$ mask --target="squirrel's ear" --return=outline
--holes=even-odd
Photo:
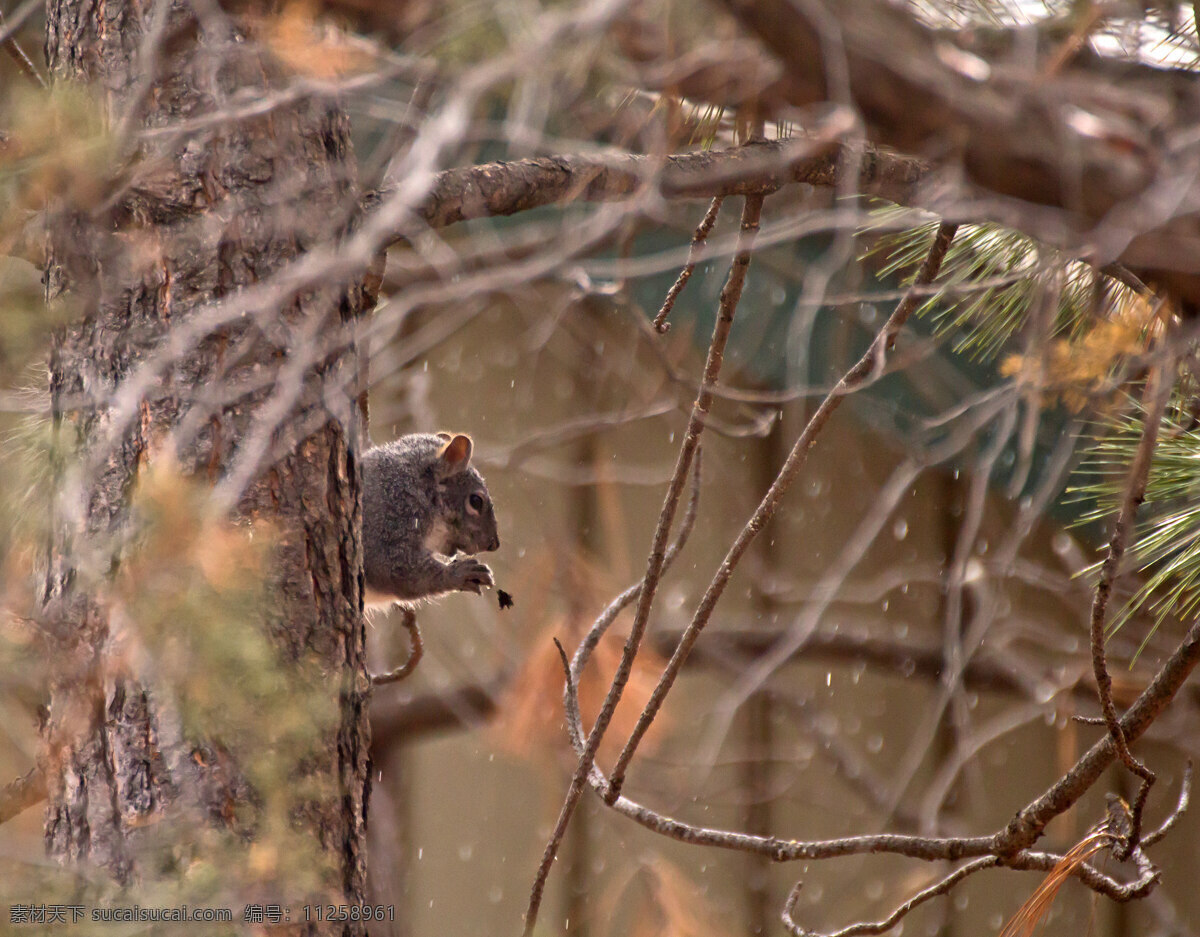
[[[434,434],[439,438],[447,442],[451,441],[453,438],[453,434],[446,432],[439,432]]]
[[[440,451],[439,456],[445,472],[449,474],[464,470],[469,463],[473,447],[472,441],[469,436],[459,434],[450,438]]]

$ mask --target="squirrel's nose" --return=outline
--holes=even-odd
[[[486,549],[489,552],[494,551],[498,549],[500,545],[500,540],[497,534],[496,536],[495,534]]]

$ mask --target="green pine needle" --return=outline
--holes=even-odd
[[[1138,648],[1139,655],[1154,632],[1167,618],[1188,618],[1200,611],[1200,427],[1191,416],[1197,402],[1186,388],[1178,389],[1164,419],[1147,481],[1146,496],[1139,513],[1139,521],[1128,552],[1146,579],[1114,616],[1108,630],[1114,632],[1140,611],[1151,615],[1153,624]],[[1075,498],[1093,500],[1095,506],[1083,516],[1081,523],[1109,519],[1116,513],[1143,429],[1144,414],[1135,403],[1101,426],[1092,455],[1080,470],[1081,482],[1068,490]]]
[[[919,313],[930,318],[939,334],[957,332],[954,349],[976,360],[993,360],[1025,324],[1032,306],[1043,297],[1047,276],[1062,274],[1062,282],[1051,335],[1076,337],[1087,325],[1097,307],[1097,289],[1102,300],[1101,308],[1121,299],[1126,286],[1015,231],[993,224],[961,225],[944,261],[938,282],[941,289],[924,303]],[[928,252],[939,222],[935,220],[882,237],[868,253],[881,253],[887,258],[881,274],[905,272],[907,283]],[[873,210],[870,228],[893,228],[909,210],[892,205]]]

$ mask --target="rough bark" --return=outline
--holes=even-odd
[[[167,817],[237,832],[252,842],[255,793],[218,745],[189,737],[170,701],[180,688],[166,687],[122,653],[123,627],[104,591],[126,557],[130,495],[149,466],[168,450],[184,474],[216,484],[256,445],[268,441],[235,500],[242,525],[266,522],[275,537],[266,624],[285,666],[314,661],[335,695],[340,716],[289,774],[306,792],[291,819],[325,859],[321,897],[355,905],[364,898],[367,725],[365,714],[358,450],[363,427],[354,399],[359,359],[347,327],[362,309],[361,274],[304,294],[291,293],[178,351],[168,348],[171,332],[247,286],[267,282],[313,244],[350,225],[358,196],[346,117],[328,104],[302,100],[263,117],[223,123],[199,137],[138,137],[137,130],[219,111],[235,93],[267,93],[283,79],[239,24],[212,7],[201,22],[176,5],[50,0],[47,11],[46,58],[58,82],[82,82],[93,90],[111,126],[131,131],[123,164],[92,205],[57,205],[48,246],[47,299],[72,309],[71,324],[56,336],[48,369],[54,422],[64,448],[59,507],[42,596],[48,659],[54,662],[42,761],[48,795],[44,837],[51,857],[106,870],[120,885],[136,885],[146,873],[145,831]],[[119,404],[133,372],[153,356],[170,354],[159,378],[134,397],[133,416]],[[304,933],[365,933],[360,923],[308,923]],[[294,388],[281,396],[278,376],[295,366]]]
[[[413,213],[423,225],[440,228],[471,219],[511,215],[548,205],[575,201],[596,202],[629,199],[644,189],[670,199],[706,198],[735,195],[768,194],[790,184],[801,183],[828,187],[837,185],[849,173],[855,173],[862,190],[905,202],[928,168],[924,161],[867,145],[843,145],[831,139],[805,138],[782,142],[758,141],[734,148],[657,157],[634,154],[594,157],[575,155],[545,157],[449,169],[438,174],[429,192]],[[375,211],[393,192],[387,188],[370,193],[364,200],[364,211]],[[397,241],[419,229],[411,227],[394,232]]]

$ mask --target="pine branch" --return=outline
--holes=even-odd
[[[413,208],[414,223],[394,233],[392,244],[428,227],[440,228],[466,220],[511,215],[552,204],[615,201],[650,191],[668,199],[697,199],[736,195],[767,194],[796,182],[828,187],[838,185],[848,171],[856,171],[859,185],[868,190],[883,188],[895,196],[910,190],[929,169],[924,161],[872,146],[854,146],[829,139],[796,137],[785,141],[759,141],[732,149],[689,153],[661,158],[635,154],[599,157],[568,155],[495,163],[451,169],[438,174],[421,204]],[[389,186],[367,195],[362,202],[365,213],[386,205],[397,191]]]

